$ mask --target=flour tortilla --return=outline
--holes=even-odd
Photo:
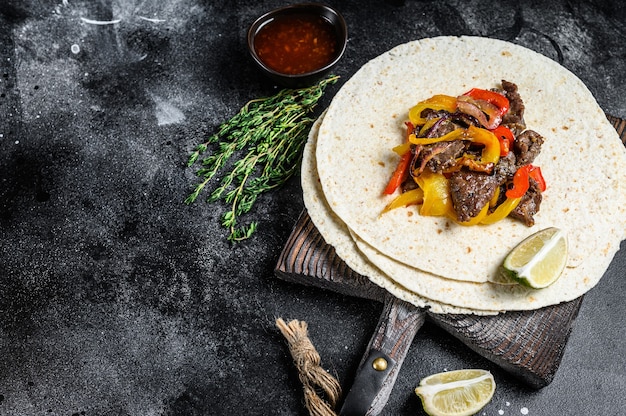
[[[583,293],[598,282],[626,235],[626,150],[590,92],[576,76],[555,62],[530,50],[504,41],[474,37],[440,37],[410,42],[396,47],[367,63],[341,88],[331,103],[320,127],[316,149],[317,168],[323,193],[331,209],[356,237],[362,247],[368,247],[408,269],[462,282],[484,283],[497,281],[498,267],[508,252],[525,237],[541,229],[554,226],[563,229],[568,237],[570,253],[568,267],[560,284],[572,289],[562,295],[546,296],[545,304],[568,300]],[[535,164],[541,166],[548,185],[535,226],[528,227],[518,221],[507,219],[490,226],[463,227],[445,219],[419,216],[415,207],[394,210],[381,216],[381,212],[394,196],[382,196],[382,192],[397,163],[397,155],[390,150],[403,140],[408,109],[419,101],[436,94],[458,95],[473,87],[487,88],[496,87],[502,79],[516,83],[526,106],[525,118],[527,126],[543,135],[547,139]],[[413,292],[413,280],[401,278],[394,267],[385,267],[385,273]],[[480,309],[500,309],[468,301],[462,303]],[[446,297],[446,303],[461,304]]]

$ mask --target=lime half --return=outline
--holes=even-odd
[[[440,373],[429,376],[421,380],[419,385],[414,392],[420,397],[425,411],[431,416],[467,416],[474,415],[490,401],[494,394],[496,385],[492,374],[488,371],[480,369],[464,369]]]
[[[566,265],[568,252],[567,240],[564,232],[558,228],[552,227],[537,232],[528,237],[520,243],[508,254],[503,263],[502,267],[504,274],[523,285],[537,289],[544,288],[555,282],[561,275]]]

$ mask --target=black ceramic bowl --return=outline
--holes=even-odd
[[[315,3],[307,3],[305,4],[297,4],[279,8],[271,11],[256,19],[249,29],[247,35],[247,40],[249,52],[255,63],[266,76],[276,83],[282,86],[292,88],[307,86],[313,84],[328,74],[341,58],[345,50],[348,37],[346,23],[343,17],[334,9],[326,5]],[[284,71],[275,64],[273,65],[267,58],[263,59],[260,55],[264,55],[260,49],[262,37],[270,30],[270,25],[277,24],[299,19],[315,19],[319,21],[321,17],[327,37],[331,37],[333,42],[332,53],[329,53],[325,60],[316,66],[303,69],[304,72],[293,73],[295,72]],[[283,57],[283,45],[276,43],[271,46],[272,55],[280,61]],[[300,20],[294,24],[295,30],[302,32],[304,25]],[[303,62],[310,62],[313,60],[299,59]],[[269,46],[264,45],[265,52]],[[285,34],[281,33],[283,39]]]

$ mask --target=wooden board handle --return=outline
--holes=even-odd
[[[354,382],[344,401],[340,414],[342,416],[369,416],[378,415],[384,407],[388,399],[400,369],[415,335],[424,323],[426,315],[425,311],[395,297],[391,295],[386,295],[384,307],[375,332],[369,343],[368,347],[358,368]]]

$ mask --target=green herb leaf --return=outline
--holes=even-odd
[[[200,161],[201,166],[196,173],[201,180],[195,186],[193,191],[185,200],[186,205],[193,203],[219,172],[226,171],[209,194],[207,200],[210,204],[222,200],[230,209],[221,215],[221,225],[229,230],[228,241],[239,242],[252,236],[258,227],[258,222],[252,221],[246,225],[237,225],[239,217],[249,212],[261,194],[277,188],[286,182],[297,170],[313,119],[307,115],[311,113],[328,85],[333,84],[338,80],[339,76],[329,76],[313,86],[299,89],[284,89],[273,96],[253,100],[245,104],[238,113],[219,127],[217,133],[212,135],[203,143],[197,145],[187,161],[188,168]],[[203,155],[212,151],[207,157]]]

